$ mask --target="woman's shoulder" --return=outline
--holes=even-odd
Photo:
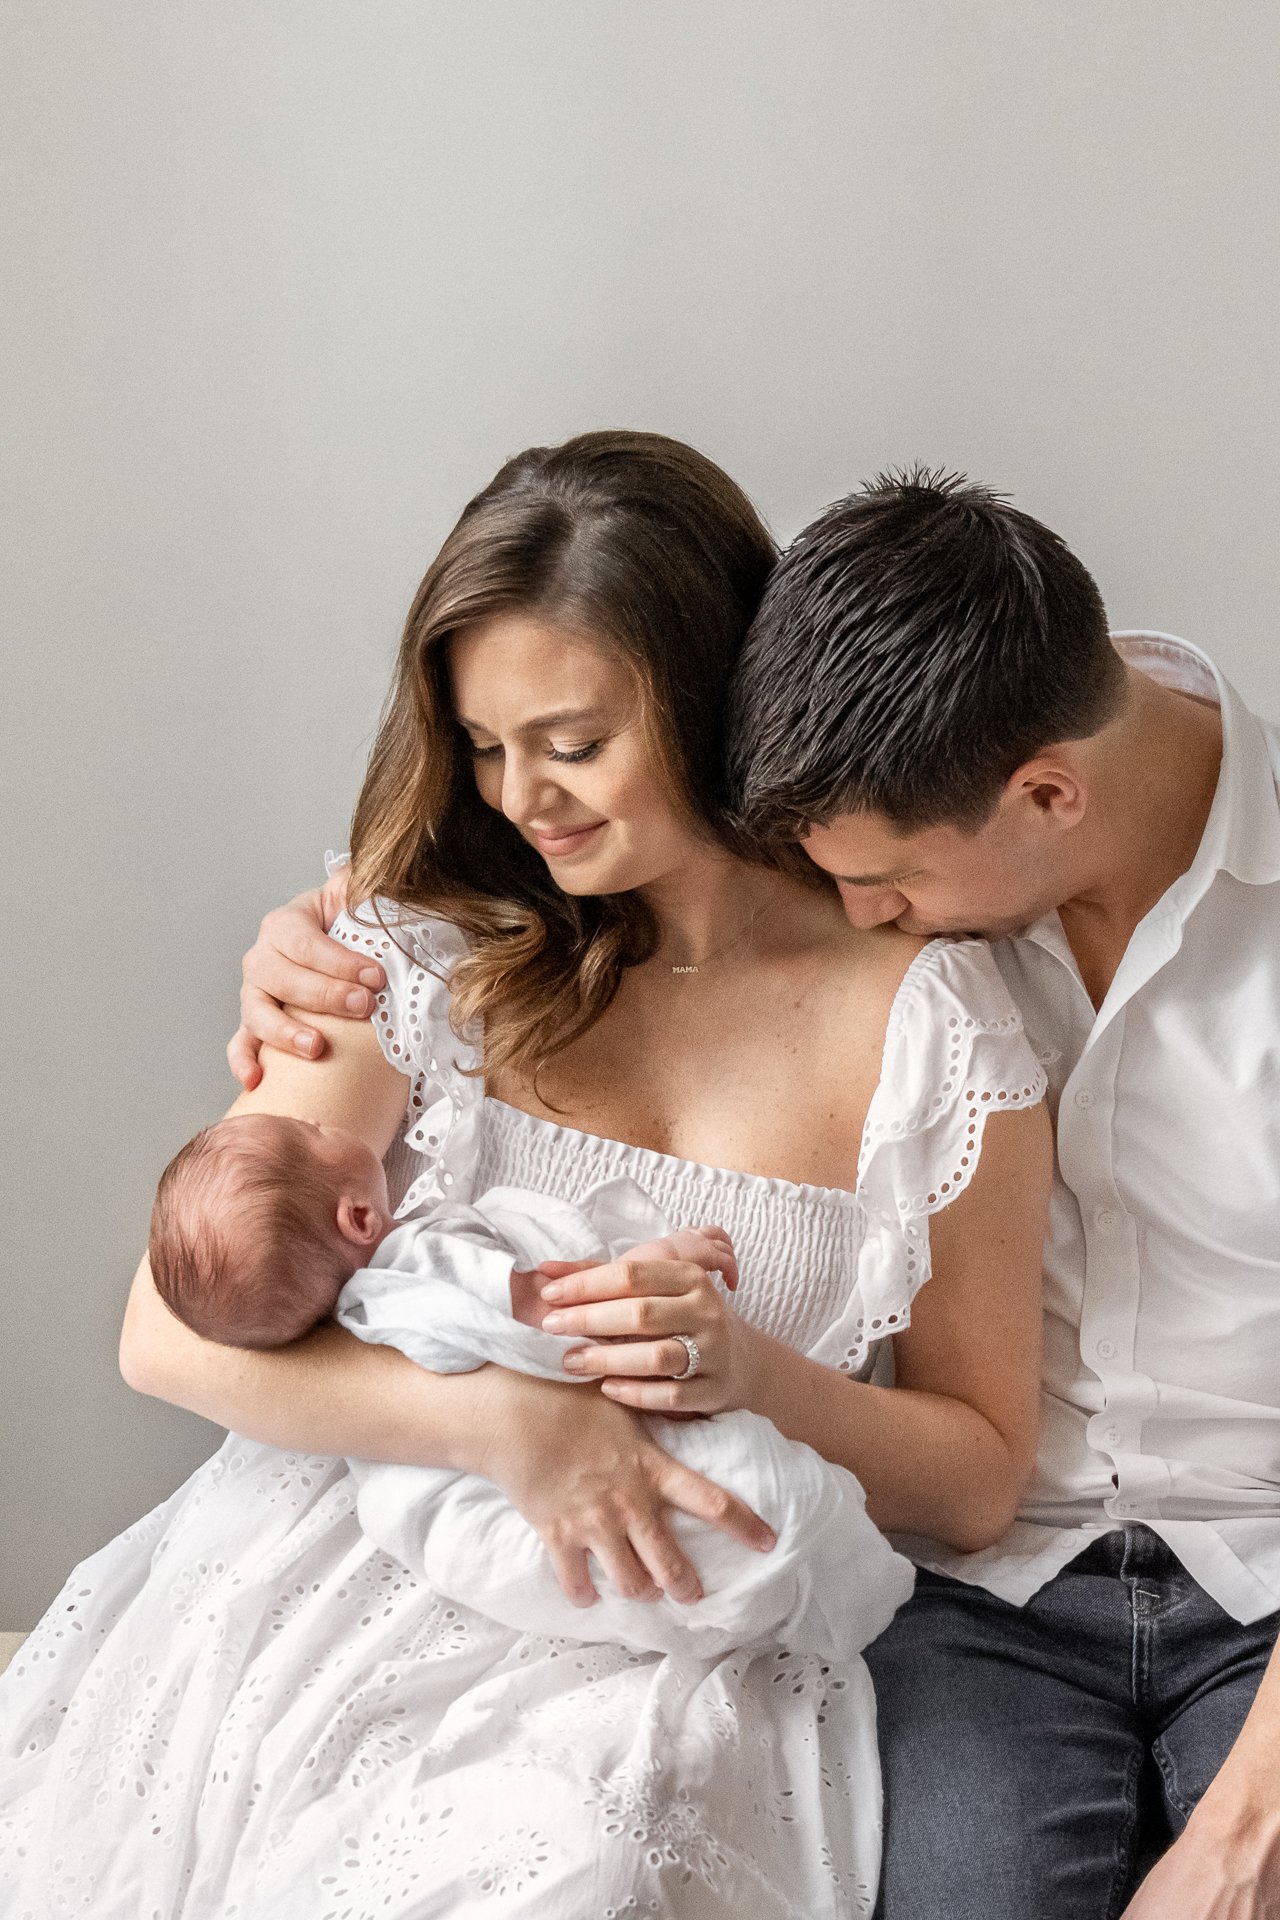
[[[987,941],[949,936],[927,941],[905,968],[887,1023],[881,1078],[868,1119],[866,1148],[933,1133],[940,1141],[961,1136],[976,1149],[987,1115],[1039,1104],[1046,1090],[1045,1075],[1025,1035],[1022,1018],[999,971]]]
[[[1022,1018],[998,967],[989,942],[979,937],[944,935],[916,942],[916,950],[903,969],[890,1022],[902,1023],[913,1016],[917,1021],[941,1017],[945,1023],[958,1018],[968,1032],[982,1028],[1021,1033]]]
[[[430,971],[445,979],[453,964],[468,950],[467,935],[453,922],[445,917],[381,897],[347,906],[329,929],[332,937],[357,950],[369,952],[391,975],[402,971],[403,963]]]

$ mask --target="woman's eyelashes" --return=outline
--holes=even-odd
[[[548,758],[561,763],[578,764],[593,758],[599,751],[604,742],[596,741],[577,749],[565,750],[550,748],[548,752]]]
[[[601,741],[595,741],[576,749],[559,749],[552,746],[548,747],[546,758],[561,764],[581,764],[593,758],[605,743]],[[468,739],[468,750],[473,760],[491,760],[502,754],[504,750],[500,743],[482,746]]]

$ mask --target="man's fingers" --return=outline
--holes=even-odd
[[[261,923],[258,936],[246,959],[247,976],[270,991],[270,981],[257,978],[258,969],[268,966],[273,955],[309,971],[379,990],[386,984],[385,970],[371,952],[359,950],[329,936],[325,927],[323,895],[317,890],[267,914]]]
[[[232,1073],[246,1091],[252,1091],[262,1079],[262,1070],[258,1058],[258,1043],[242,1025],[227,1045],[227,1057]]]
[[[315,1030],[296,1021],[269,996],[245,985],[241,990],[242,1031],[253,1041],[314,1059],[322,1055],[327,1047],[324,1037]]]
[[[272,953],[251,966],[253,955],[245,956],[245,990],[258,990],[279,1004],[289,1004],[308,1012],[328,1014],[339,1017],[366,1018],[372,1014],[376,998],[371,989],[303,966],[278,953]]]
[[[738,1498],[660,1451],[658,1491],[666,1503],[710,1524],[755,1550],[766,1551],[776,1545],[776,1537],[767,1524]]]

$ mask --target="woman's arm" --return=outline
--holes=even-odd
[[[784,1433],[853,1471],[866,1489],[868,1512],[884,1529],[923,1533],[967,1551],[993,1544],[1011,1525],[1034,1463],[1039,1417],[1042,1259],[1052,1167],[1052,1138],[1047,1112],[1041,1107],[988,1119],[979,1167],[968,1189],[929,1221],[933,1276],[913,1301],[911,1325],[894,1340],[896,1385],[890,1389],[852,1380],[734,1318],[718,1295],[691,1275],[677,1302],[655,1295],[656,1268],[627,1277],[624,1263],[561,1279],[553,1331],[590,1336],[664,1334],[667,1338],[626,1350],[626,1363],[640,1378],[616,1375],[622,1348],[589,1347],[572,1371],[605,1377],[604,1392],[624,1404],[661,1412],[742,1406],[768,1417]],[[706,1362],[686,1386],[674,1380],[670,1333],[677,1328],[695,1332]],[[604,1306],[571,1305],[607,1293]],[[706,1316],[690,1326],[690,1311]]]
[[[343,1407],[348,1395],[335,1392],[335,1362],[340,1355],[342,1376],[351,1379],[351,1395],[377,1409],[397,1368],[355,1368],[356,1350],[365,1344],[329,1325],[287,1348],[267,1354],[222,1346],[193,1334],[159,1299],[145,1257],[135,1274],[121,1335],[120,1364],[125,1380],[140,1391],[175,1402],[251,1437],[317,1452],[361,1452],[355,1440],[360,1422],[345,1424],[357,1405]],[[323,1021],[333,1039],[323,1060],[310,1065],[274,1048],[264,1048],[261,1084],[232,1103],[230,1113],[272,1112],[346,1127],[382,1156],[396,1136],[407,1102],[408,1080],[385,1060],[370,1022]],[[393,1417],[387,1427],[387,1442],[404,1437]],[[352,1445],[329,1445],[336,1430],[352,1440]],[[369,1457],[408,1457],[380,1451]]]
[[[637,1417],[595,1395],[491,1368],[454,1376],[431,1375],[391,1348],[370,1346],[329,1322],[283,1350],[253,1351],[224,1347],[193,1334],[159,1300],[145,1259],[134,1279],[120,1344],[120,1371],[134,1388],[184,1407],[253,1439],[302,1451],[475,1471],[498,1482],[546,1541],[565,1591],[582,1605],[594,1598],[586,1555],[594,1554],[622,1593],[636,1597],[698,1598],[697,1575],[670,1532],[666,1509],[676,1506],[763,1550],[773,1543],[768,1529],[743,1503],[682,1466],[651,1441]],[[265,1049],[261,1085],[235,1102],[231,1112],[268,1111],[347,1126],[381,1154],[399,1131],[409,1082],[384,1059],[370,1023],[320,1019],[328,1043],[323,1060],[310,1065],[274,1048]]]

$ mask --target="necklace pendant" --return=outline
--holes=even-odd
[[[671,969],[672,975],[687,974],[697,974],[700,970],[698,965],[685,964],[687,965],[673,965]]]

